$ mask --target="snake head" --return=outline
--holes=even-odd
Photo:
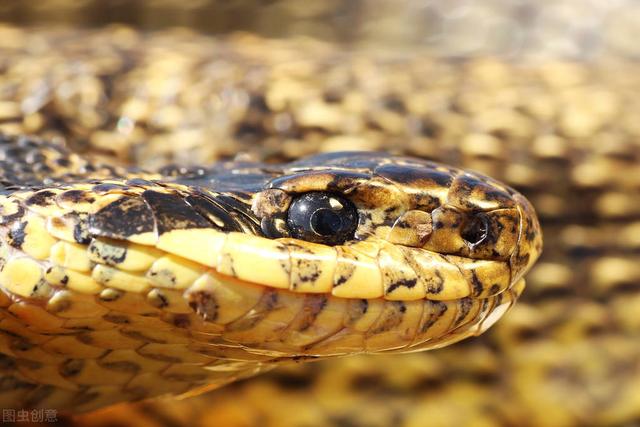
[[[322,356],[395,350],[410,351],[440,347],[486,330],[505,313],[524,289],[523,275],[537,259],[541,250],[541,232],[535,213],[525,197],[486,176],[422,160],[379,153],[356,153],[350,152],[319,155],[288,164],[227,163],[186,175],[180,172],[175,181],[185,196],[179,213],[175,202],[151,200],[147,193],[144,205],[153,205],[148,218],[156,218],[152,243],[156,248],[209,268],[184,291],[192,308],[207,322],[221,327],[220,344],[239,345],[251,352],[276,354],[280,357]],[[157,220],[161,211],[169,212],[168,221]],[[99,228],[106,230],[110,223],[107,217]]]
[[[251,212],[260,228],[248,234],[232,233],[226,236],[216,270],[221,276],[280,290],[277,295],[294,298],[301,312],[307,313],[299,326],[287,326],[283,332],[291,342],[298,341],[298,352],[316,354],[337,354],[395,349],[406,351],[437,347],[486,330],[508,309],[523,289],[522,277],[540,255],[541,235],[538,220],[529,202],[517,192],[485,176],[421,160],[378,153],[349,153],[320,155],[264,171],[269,177],[260,182],[261,188],[250,191]],[[340,317],[320,326],[320,318],[334,304]],[[236,179],[243,175],[255,177],[255,168],[249,165],[244,174],[237,169]],[[280,349],[280,345],[272,343],[267,348]],[[251,333],[244,338],[258,339]],[[308,327],[317,323],[319,330]]]

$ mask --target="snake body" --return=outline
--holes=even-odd
[[[439,425],[529,425],[534,426],[631,425],[639,419],[637,392],[640,382],[637,311],[638,255],[638,137],[637,64],[625,57],[597,63],[557,61],[516,64],[498,59],[436,60],[417,55],[384,58],[372,53],[347,53],[308,42],[262,40],[245,36],[222,41],[188,34],[141,34],[121,29],[85,33],[81,43],[64,32],[44,32],[57,49],[25,62],[21,60],[30,50],[17,41],[4,47],[6,87],[1,128],[9,134],[37,133],[50,137],[65,136],[76,150],[97,152],[104,158],[133,162],[153,171],[171,161],[188,167],[243,151],[274,162],[320,151],[341,148],[385,149],[483,171],[519,189],[533,202],[545,228],[545,252],[528,277],[528,289],[506,319],[482,337],[437,351],[413,354],[336,359],[327,363],[294,365],[224,389],[199,399],[167,400],[81,417],[80,426],[137,422],[141,425],[338,426]],[[20,33],[10,40],[36,40],[43,32]],[[123,173],[100,168],[103,178]],[[100,44],[100,55],[84,47]],[[205,93],[220,93],[220,98],[208,99]],[[8,364],[4,371],[13,374],[15,365]]]

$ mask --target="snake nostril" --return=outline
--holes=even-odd
[[[487,216],[483,214],[477,214],[469,221],[465,223],[461,231],[461,236],[467,243],[473,247],[483,242],[487,237],[489,229],[489,225]]]

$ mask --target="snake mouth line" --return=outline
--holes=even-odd
[[[174,230],[159,237],[156,247],[162,250],[212,268],[219,274],[271,288],[288,290],[295,293],[326,294],[341,298],[360,299],[372,299],[379,298],[392,301],[410,301],[426,299],[437,301],[444,301],[465,298],[480,298],[499,294],[513,285],[508,262],[489,260],[480,260],[451,255],[445,255],[424,249],[391,244],[383,240],[373,239],[337,246],[327,246],[289,238],[271,239],[236,232],[226,233],[211,229],[193,230]]]

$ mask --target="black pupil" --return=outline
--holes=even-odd
[[[320,235],[327,236],[340,231],[342,227],[342,220],[339,214],[327,208],[323,208],[315,211],[312,215],[310,221],[312,230]]]

